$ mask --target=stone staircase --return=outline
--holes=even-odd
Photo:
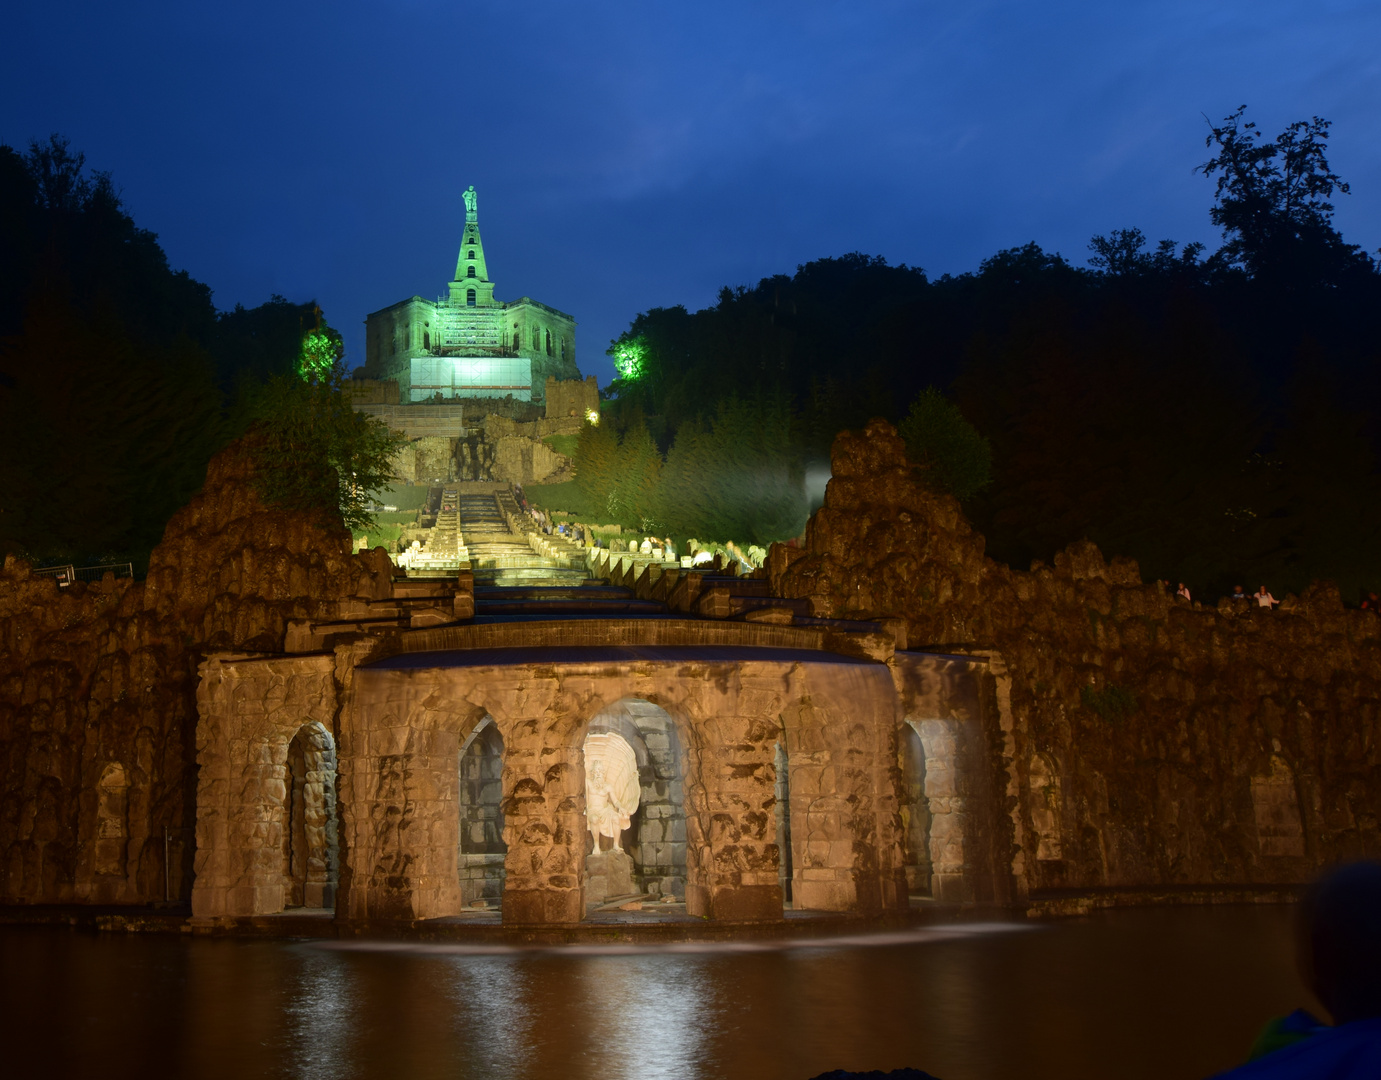
[[[461,496],[456,488],[443,488],[435,524],[420,551],[408,554],[405,567],[410,576],[447,576],[458,572],[472,560],[461,529]]]
[[[584,559],[575,553],[537,551],[525,527],[533,523],[524,519],[508,489],[498,489],[489,495],[461,495],[461,515],[477,586],[575,586],[589,577]]]

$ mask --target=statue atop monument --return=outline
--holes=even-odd
[[[592,836],[594,853],[600,852],[600,836],[608,837],[613,841],[612,850],[621,851],[620,835],[628,826],[639,805],[640,789],[637,761],[632,747],[618,734],[609,732],[588,735],[584,745],[586,768],[586,816],[587,826]]]
[[[477,197],[474,186],[472,184],[463,194],[463,198],[466,210],[466,222],[477,222]]]

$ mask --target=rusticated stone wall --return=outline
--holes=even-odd
[[[589,413],[600,414],[600,396],[595,376],[588,376],[583,380],[569,380],[563,381],[547,377],[545,389],[545,416],[549,418],[575,417],[582,422]]]
[[[1074,544],[1046,565],[1020,571],[995,563],[953,499],[930,490],[891,426],[876,420],[865,431],[838,436],[825,504],[810,521],[804,549],[775,546],[768,561],[773,592],[786,598],[809,598],[816,615],[847,618],[902,617],[912,649],[991,655],[1004,723],[989,782],[992,798],[1011,807],[1009,823],[994,822],[1010,840],[1018,889],[1039,890],[1296,883],[1335,859],[1381,854],[1381,616],[1344,609],[1335,589],[1322,583],[1275,609],[1191,604],[1142,579],[1134,561],[1104,558],[1090,542]]]
[[[619,702],[643,701],[662,710],[674,725],[684,794],[687,910],[717,920],[777,919],[782,913],[775,801],[777,746],[785,745],[790,778],[795,905],[802,908],[875,912],[906,906],[893,778],[899,699],[889,666],[819,653],[817,659],[682,659],[591,662],[562,658],[465,661],[463,654],[409,654],[359,666],[370,644],[338,646],[334,657],[212,659],[202,689],[203,731],[197,742],[203,788],[194,912],[203,918],[277,912],[282,906],[280,840],[285,818],[284,763],[288,742],[302,724],[335,712],[342,830],[338,916],[355,921],[424,919],[457,914],[466,900],[458,859],[461,753],[471,733],[488,721],[501,733],[505,878],[503,920],[511,924],[576,922],[585,915],[584,738]]]
[[[211,461],[203,491],[171,519],[143,582],[112,579],[60,589],[50,576],[33,576],[24,562],[9,557],[0,573],[0,827],[0,903],[147,902],[165,897],[165,828],[169,839],[168,887],[173,898],[186,897],[192,881],[197,666],[213,650],[281,651],[287,620],[318,617],[344,597],[388,595],[388,574],[376,553],[353,557],[348,533],[335,524],[265,509],[250,486],[250,455],[237,443]]]

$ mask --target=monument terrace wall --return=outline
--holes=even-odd
[[[325,521],[265,509],[249,484],[250,460],[243,446],[235,445],[211,460],[204,489],[171,519],[143,582],[112,579],[60,589],[52,576],[34,576],[25,562],[8,557],[0,574],[0,836],[0,903],[134,903],[165,898],[165,828],[169,839],[168,889],[174,899],[190,896],[193,850],[197,665],[209,651],[281,652],[287,621],[337,611],[341,597],[372,598],[389,591],[389,570],[377,553],[353,556],[349,534]]]
[[[1299,883],[1332,861],[1381,853],[1381,616],[1344,609],[1335,588],[1321,583],[1276,610],[1190,604],[1143,580],[1134,561],[1104,558],[1090,542],[1074,544],[1047,565],[1020,572],[994,562],[952,498],[931,492],[891,426],[876,420],[865,431],[839,435],[824,506],[810,520],[804,549],[773,546],[768,565],[775,595],[809,600],[816,615],[840,618],[903,617],[912,648],[990,655],[1012,720],[1015,874],[1035,898],[1064,888],[1097,893]]]
[[[597,418],[600,408],[600,398],[597,382],[594,376],[588,376],[584,380],[574,379],[563,380],[549,377],[546,382],[545,393],[546,416],[550,418],[574,417],[582,422],[592,412]]]

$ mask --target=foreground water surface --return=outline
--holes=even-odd
[[[0,1072],[8,1077],[129,1076],[363,1078],[751,1078],[803,1080],[830,1069],[924,1068],[944,1080],[1202,1077],[1239,1063],[1264,1020],[1312,1002],[1293,971],[1290,908],[1270,906],[1112,911],[1081,920],[1025,925],[965,924],[865,941],[839,941],[806,947],[490,950],[272,941],[211,940],[159,935],[90,935],[59,929],[0,927]]]

